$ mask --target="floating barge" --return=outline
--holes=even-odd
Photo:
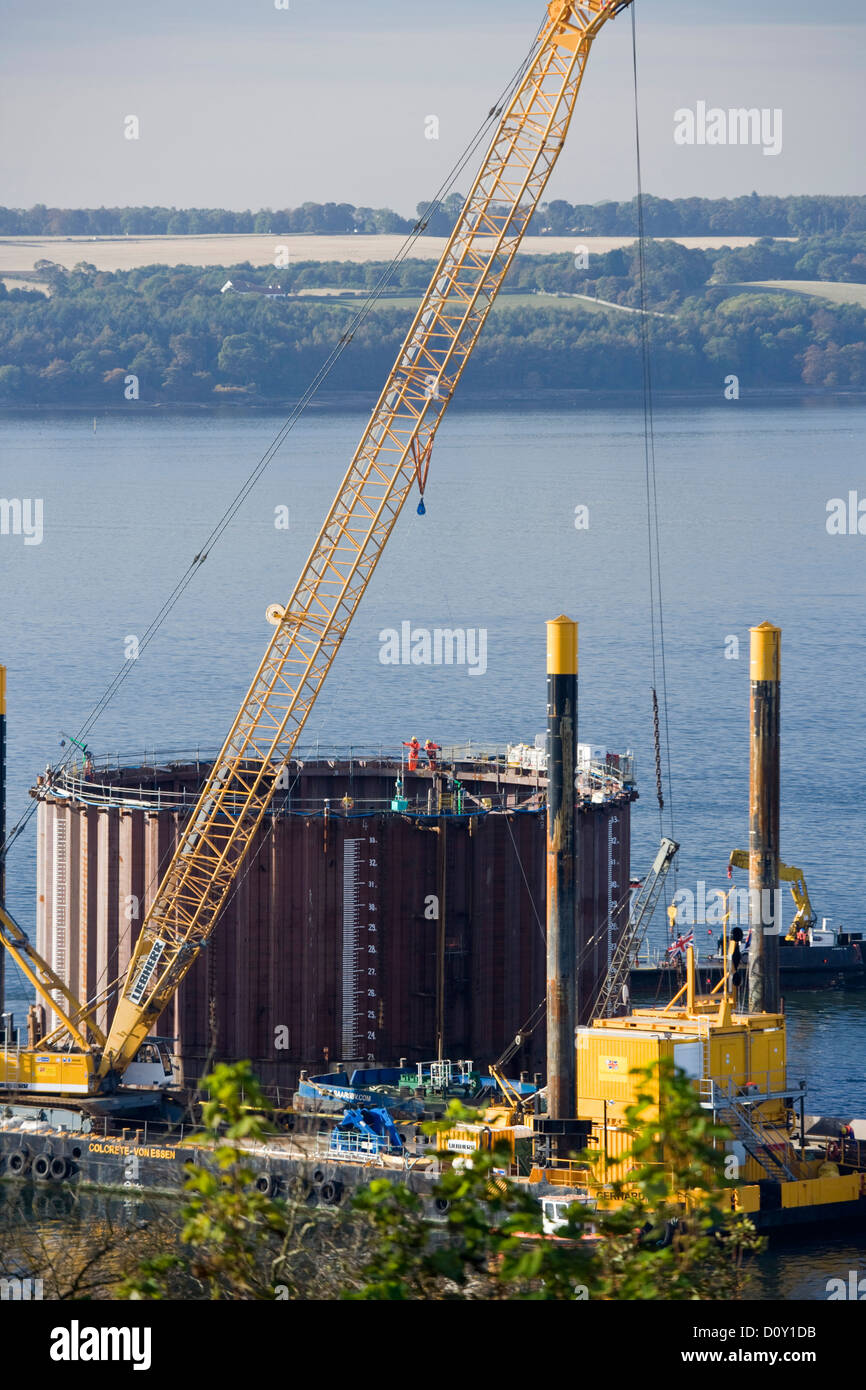
[[[718,1031],[710,1045],[717,1070],[732,1045],[739,1056],[727,1087],[716,1082],[702,1083],[705,1102],[735,1132],[729,1147],[743,1161],[744,1183],[730,1190],[731,1209],[748,1214],[759,1231],[771,1234],[817,1226],[860,1226],[866,1222],[866,1121],[801,1113],[793,1132],[785,1129],[783,1104],[799,1097],[770,1057],[780,1029],[755,1028],[733,1017]],[[265,1143],[240,1147],[244,1162],[254,1172],[257,1189],[271,1197],[299,1199],[309,1204],[338,1206],[371,1180],[384,1177],[399,1182],[423,1198],[429,1219],[442,1219],[448,1208],[433,1191],[444,1167],[497,1139],[512,1152],[507,1171],[543,1199],[560,1196],[587,1178],[580,1165],[534,1168],[531,1125],[502,1123],[502,1097],[488,1092],[477,1099],[479,1121],[430,1139],[420,1130],[423,1119],[440,1117],[447,1098],[430,1094],[412,1122],[400,1122],[401,1149],[350,1128],[340,1135],[336,1116],[281,1114],[280,1119],[292,1132],[276,1134]],[[46,1214],[76,1190],[93,1188],[133,1195],[181,1196],[188,1163],[209,1167],[213,1156],[198,1127],[183,1123],[119,1121],[54,1105],[40,1110],[7,1107],[0,1118],[0,1183],[26,1185],[42,1196]],[[626,1027],[610,1020],[600,1029],[583,1030],[578,1042],[587,1100],[580,1102],[589,1131],[610,1156],[626,1139],[616,1122],[617,1111],[628,1100],[627,1064],[645,1059],[653,1049],[669,1050],[681,1062],[699,1039],[694,1030],[701,1015],[675,1011],[663,1019],[639,1010]],[[749,1068],[747,1049],[757,1043],[772,1063],[761,1085],[745,1091],[735,1083]],[[363,1080],[371,1100],[393,1085],[393,1069],[369,1072]],[[762,1114],[775,1102],[774,1124]],[[606,1064],[603,1083],[597,1062],[603,1053]],[[623,1067],[610,1069],[610,1058],[622,1057]],[[797,1165],[797,1175],[782,1171],[790,1161]]]
[[[866,988],[866,962],[861,934],[840,933],[830,945],[794,945],[781,940],[779,969],[781,986],[785,991]],[[660,950],[654,959],[639,961],[630,971],[630,988],[635,995],[649,991],[673,992],[684,980],[684,964],[680,961],[672,961]],[[697,968],[701,983],[711,987],[717,985],[723,973],[723,963],[717,955],[697,956]]]

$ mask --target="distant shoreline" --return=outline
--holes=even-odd
[[[119,405],[97,404],[0,404],[0,419],[21,416],[51,415],[151,417],[155,415],[190,414],[206,415],[251,413],[282,416],[291,412],[297,404],[297,399],[288,398],[284,401],[166,402],[130,402]],[[452,410],[583,408],[643,408],[643,392],[632,390],[549,389],[545,390],[463,391],[452,402]],[[654,405],[673,406],[717,405],[733,408],[752,405],[802,405],[818,403],[866,404],[866,390],[854,387],[779,387],[743,390],[738,401],[726,401],[722,390],[655,390],[653,396]],[[371,412],[377,399],[372,392],[334,392],[321,394],[307,405],[305,413],[340,413]]]

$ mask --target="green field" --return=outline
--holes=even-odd
[[[837,304],[855,303],[866,309],[866,284],[844,282],[789,280],[757,281],[711,287],[722,288],[730,292],[732,296],[747,292],[762,293],[795,294],[802,297],[822,298]]]

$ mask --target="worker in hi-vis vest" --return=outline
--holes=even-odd
[[[436,755],[441,750],[441,746],[435,743],[432,739],[428,738],[425,743],[424,750],[427,757],[429,766],[431,770],[436,770],[437,766],[437,760]]]
[[[415,736],[408,742],[404,741],[403,746],[409,748],[408,761],[408,770],[411,772],[417,771],[420,748],[419,740]]]

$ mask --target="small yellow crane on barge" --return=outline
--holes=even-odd
[[[784,939],[787,943],[795,943],[802,932],[804,937],[815,925],[817,918],[812,906],[803,870],[780,862],[778,868],[780,881],[788,883],[794,900],[796,911]],[[749,870],[749,855],[746,851],[733,850],[729,858],[729,875],[734,868]]]
[[[561,1207],[564,1194],[580,1194],[575,1200],[606,1204],[614,1181],[627,1183],[633,1137],[626,1114],[647,1093],[660,1118],[665,1099],[658,1076],[665,1066],[679,1068],[692,1082],[706,1113],[729,1136],[724,1142],[726,1158],[733,1158],[737,1181],[729,1190],[731,1209],[751,1215],[762,1230],[780,1229],[820,1221],[862,1221],[866,1215],[866,1144],[840,1130],[835,1141],[818,1132],[811,1141],[805,1109],[806,1082],[789,1078],[784,1008],[778,992],[778,927],[767,884],[778,883],[781,631],[767,622],[751,630],[750,852],[743,866],[750,870],[750,918],[755,954],[749,961],[748,1002],[744,1009],[734,1006],[739,957],[727,952],[723,977],[710,995],[698,994],[693,946],[687,948],[686,982],[669,1003],[648,1008],[628,1008],[618,1017],[595,1017],[590,1025],[576,1027],[573,1113],[556,1154],[535,1142],[536,1163],[526,1180],[542,1199]],[[498,1139],[517,1153],[519,1139],[557,1131],[521,1096],[521,1110],[493,1112],[496,1126],[468,1124],[439,1136],[439,1151],[447,1156],[450,1140],[462,1141],[464,1154],[474,1135],[479,1148],[490,1148]],[[689,1192],[680,1193],[683,1211],[688,1210]],[[662,1165],[671,1157],[660,1151]]]

